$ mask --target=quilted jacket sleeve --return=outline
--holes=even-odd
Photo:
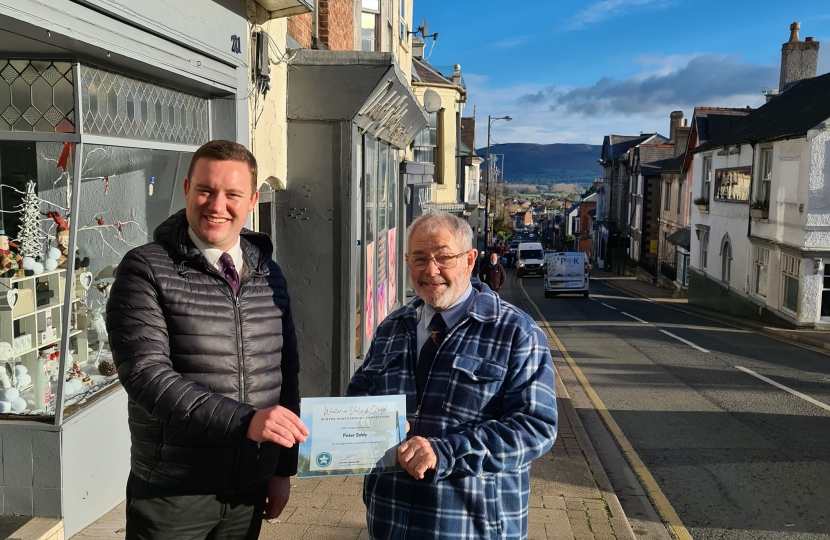
[[[552,360],[543,334],[536,328],[511,343],[507,375],[503,383],[503,415],[499,418],[486,421],[444,438],[429,438],[438,459],[434,482],[440,481],[453,474],[465,476],[485,476],[516,468],[542,455],[552,447],[557,431],[557,408],[555,400],[554,374]]]
[[[186,379],[175,371],[169,357],[170,352],[169,339],[165,318],[160,305],[153,271],[145,257],[135,250],[126,255],[119,266],[107,305],[106,325],[109,335],[109,341],[119,378],[129,397],[142,409],[165,424],[210,439],[232,442],[246,440],[248,423],[255,412],[254,407],[216,393]]]
[[[295,327],[290,306],[283,316],[283,331],[284,342],[281,359],[282,382],[280,392],[280,405],[290,410],[299,416],[300,411],[299,373],[300,369],[298,348]],[[298,454],[298,445],[296,444],[291,448],[282,448],[275,476],[286,477],[297,474]]]

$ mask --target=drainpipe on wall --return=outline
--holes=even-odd
[[[312,22],[311,48],[318,50],[325,50],[326,46],[320,42],[319,37],[319,8],[320,0],[315,0],[314,7]]]

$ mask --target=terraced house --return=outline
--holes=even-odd
[[[795,28],[792,37],[782,48],[782,70],[779,90],[765,105],[750,113],[733,128],[701,145],[694,152],[694,190],[700,204],[692,216],[692,244],[689,298],[691,302],[746,317],[802,327],[830,327],[830,167],[826,159],[830,146],[830,74],[815,77],[819,44],[810,38],[800,42]]]

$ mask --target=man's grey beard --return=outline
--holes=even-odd
[[[410,280],[416,293],[428,305],[434,309],[447,309],[467,287],[469,280],[462,285],[458,280],[454,283],[450,283],[446,280],[441,281],[441,283],[447,283],[448,287],[445,291],[434,298],[426,298],[420,291],[422,284],[418,283],[410,276]]]

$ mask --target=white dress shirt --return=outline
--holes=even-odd
[[[224,252],[217,248],[210,247],[198,238],[198,237],[189,226],[188,231],[188,235],[195,245],[203,255],[209,264],[215,268],[222,274],[224,268],[219,259]],[[232,259],[238,274],[242,278],[244,271],[244,259],[241,247],[241,242],[238,236],[234,246],[227,250]]]

